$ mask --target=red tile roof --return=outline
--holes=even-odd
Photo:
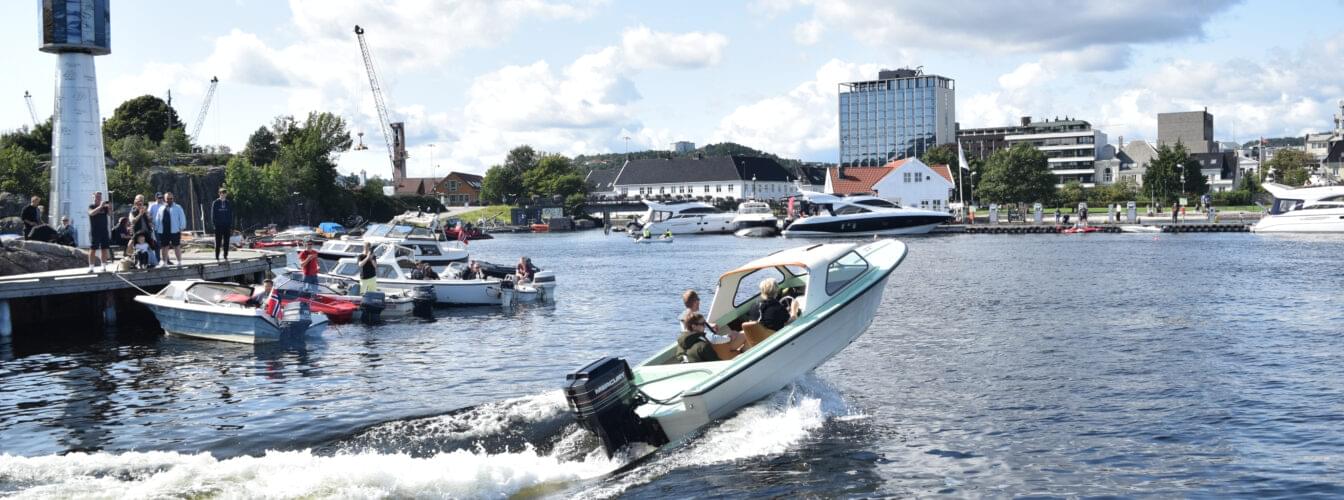
[[[952,178],[952,174],[949,166],[945,164],[939,164],[935,165],[931,165],[929,166],[933,171],[946,179],[954,184],[955,184],[955,180]]]
[[[842,177],[837,168],[828,169],[832,192],[838,194],[872,194],[873,186],[889,173],[904,164],[908,160],[902,159],[887,164],[881,167],[844,167]]]

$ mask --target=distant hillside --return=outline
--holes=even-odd
[[[817,163],[785,158],[736,143],[726,142],[725,143],[709,144],[694,150],[687,154],[679,155],[671,151],[663,150],[649,150],[629,153],[630,159],[647,159],[673,157],[679,156],[686,157],[692,157],[698,155],[709,157],[735,155],[764,157],[774,159],[791,172],[797,175],[804,166],[817,166]],[[580,155],[575,157],[572,162],[586,175],[588,171],[614,168],[618,168],[623,165],[627,155],[619,153],[610,154]]]
[[[1287,137],[1269,138],[1265,139],[1268,147],[1304,146],[1305,142],[1305,138],[1300,136],[1296,137]],[[1259,141],[1257,140],[1251,140],[1245,142],[1243,145],[1244,148],[1250,148],[1256,146]]]

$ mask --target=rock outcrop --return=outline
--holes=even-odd
[[[23,208],[29,204],[29,199],[20,194],[5,192],[0,192],[0,218],[7,217],[16,217],[20,215]]]
[[[79,250],[71,247],[48,243],[15,240],[0,244],[0,276],[6,276],[18,274],[75,268],[87,265],[87,255]]]

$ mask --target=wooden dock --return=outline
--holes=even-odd
[[[1156,224],[1148,225],[1126,224],[1109,224],[1092,226],[1098,233],[1125,233],[1124,227],[1148,227],[1164,233],[1206,233],[1249,232],[1251,225],[1239,223],[1178,223],[1176,224]],[[977,224],[973,225],[941,225],[932,232],[936,233],[995,234],[1057,234],[1073,227],[1060,225],[1008,224]]]
[[[245,250],[232,251],[228,261],[215,261],[212,253],[184,252],[181,265],[119,273],[107,272],[88,272],[87,267],[0,277],[0,336],[31,327],[39,328],[46,322],[60,320],[76,322],[97,321],[107,324],[116,322],[119,308],[138,307],[131,298],[140,293],[135,287],[153,292],[174,280],[195,279],[237,281],[258,281],[272,268],[285,262],[285,255]]]

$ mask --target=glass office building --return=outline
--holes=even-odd
[[[936,145],[955,142],[955,85],[952,79],[935,75],[925,75],[918,69],[881,70],[878,80],[841,83],[839,87],[840,164],[847,166],[881,166],[891,161],[909,157],[917,157]]]

